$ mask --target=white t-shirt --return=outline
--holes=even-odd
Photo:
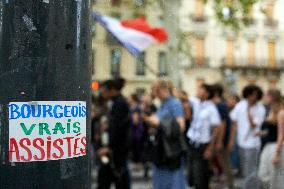
[[[187,133],[187,136],[190,140],[191,141],[199,143],[209,143],[211,139],[212,133],[212,129],[217,126],[221,125],[221,119],[215,104],[211,101],[207,101],[201,102],[196,100],[192,101],[193,111],[193,120],[192,120],[190,128]]]
[[[261,144],[260,137],[255,135],[255,132],[260,130],[263,122],[265,118],[265,107],[260,103],[255,104],[255,105],[250,108],[250,112],[253,118],[253,121],[256,126],[253,130],[252,128],[251,130],[248,115],[247,110],[248,112],[248,104],[247,100],[241,100],[231,112],[230,115],[232,121],[236,122],[238,127],[237,132],[237,142],[239,146],[246,149],[259,148]]]

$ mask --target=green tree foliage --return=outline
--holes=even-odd
[[[243,27],[247,26],[252,23],[252,21],[250,17],[250,11],[255,3],[262,1],[266,1],[264,0],[202,0],[206,3],[211,2],[213,2],[213,7],[215,11],[215,14],[217,21],[226,27],[228,27],[237,32]],[[151,4],[157,2],[161,3],[159,4],[167,3],[167,0],[145,0],[146,3]]]
[[[213,0],[214,2],[214,8],[216,17],[219,22],[224,25],[229,27],[235,31],[239,31],[242,27],[249,25],[252,21],[250,17],[250,12],[254,4],[261,0]],[[204,0],[207,1],[209,0]]]

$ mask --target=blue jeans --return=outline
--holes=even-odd
[[[183,169],[182,167],[176,170],[170,170],[166,168],[159,168],[155,166],[154,165],[153,180],[153,188],[156,189],[184,189],[186,188],[186,184],[185,177],[183,173]]]
[[[239,169],[240,165],[239,154],[239,148],[237,143],[235,140],[235,144],[233,150],[231,154],[231,164],[232,168],[237,169]]]

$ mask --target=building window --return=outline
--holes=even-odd
[[[111,52],[111,74],[112,76],[116,76],[120,75],[120,66],[121,58],[122,54],[120,49],[113,49]]]
[[[203,19],[204,17],[204,0],[195,0],[195,11],[194,15],[195,19]]]
[[[120,19],[121,18],[121,14],[119,12],[113,11],[112,13],[111,11],[111,15],[110,13],[111,17],[117,18],[115,19]]]
[[[257,83],[256,79],[252,78],[248,78],[248,84],[256,85],[255,84]]]
[[[272,22],[274,17],[273,14],[274,16],[274,4],[273,3],[269,3],[266,8],[266,12],[265,10],[267,19],[268,22]]]
[[[138,7],[141,7],[145,5],[145,1],[147,0],[132,0],[134,1],[134,5]]]
[[[234,63],[234,40],[232,39],[227,39],[226,42],[226,64],[229,65],[233,65]]]
[[[168,74],[168,67],[167,63],[166,54],[165,52],[160,52],[159,55],[158,66],[159,76],[167,76]]]
[[[96,37],[96,33],[97,29],[96,26],[96,22],[94,21],[93,20],[91,28],[92,36],[94,39]]]
[[[276,89],[277,87],[277,80],[269,80],[269,89]]]
[[[107,32],[106,39],[106,44],[113,46],[116,45],[120,45],[118,41],[111,33]],[[111,18],[112,17],[119,19],[120,19],[121,15],[120,13],[116,12],[112,12],[111,14]]]
[[[158,21],[157,26],[162,27],[164,27],[164,16],[160,15],[162,16],[158,16]]]
[[[274,6],[275,6],[273,2],[269,2],[271,3],[267,4],[265,11],[266,16],[265,25],[267,26],[274,27],[278,25],[278,23],[274,18]]]
[[[248,13],[248,17],[251,21],[253,18],[253,13],[254,15],[253,9],[253,5],[250,5],[249,8]]]
[[[255,63],[255,41],[253,40],[249,40],[248,43],[248,52],[247,50],[248,54],[248,64],[250,65],[254,65]]]
[[[137,57],[136,62],[136,75],[140,76],[144,76],[145,74],[145,54],[144,52],[142,53]]]
[[[106,40],[106,44],[113,46],[117,46],[120,45],[119,42],[111,33],[107,32]]]
[[[114,6],[119,6],[121,2],[121,0],[111,0],[111,5]]]
[[[137,88],[136,90],[136,94],[139,96],[141,96],[145,94],[146,90],[145,88]]]
[[[252,24],[250,25],[255,24],[254,16],[253,5],[250,5],[248,9],[248,17],[247,24]]]
[[[271,67],[276,67],[276,55],[275,51],[276,53],[275,49],[276,51],[275,45],[275,41],[269,41],[268,44],[268,66]]]
[[[96,50],[93,50],[92,53],[92,67],[91,72],[93,76],[95,73],[96,59]]]
[[[201,77],[198,77],[196,80],[196,84],[197,90],[199,88],[205,83],[205,79]]]
[[[196,64],[201,65],[203,65],[205,62],[205,46],[204,37],[198,37],[195,39],[196,51]]]

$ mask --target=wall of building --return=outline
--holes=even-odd
[[[196,2],[201,0],[181,0],[181,5],[179,13],[180,21],[180,29],[188,38],[186,42],[190,48],[184,59],[189,60],[180,60],[184,65],[179,69],[182,86],[189,94],[195,95],[198,84],[202,80],[209,83],[222,82],[227,85],[228,89],[232,87],[228,81],[233,77],[235,81],[234,86],[236,92],[240,92],[243,87],[249,83],[255,83],[260,85],[265,89],[277,86],[280,87],[284,85],[284,75],[282,69],[284,66],[284,36],[284,14],[283,10],[284,4],[284,0],[268,0],[254,6],[252,16],[254,23],[237,34],[229,30],[216,21],[211,1],[203,7],[204,20],[200,21],[196,21],[194,16],[196,9]],[[158,44],[154,45],[145,52],[145,62],[150,69],[146,68],[144,77],[136,75],[136,58],[131,55],[121,46],[106,43],[107,33],[100,25],[96,24],[96,35],[93,39],[93,51],[95,51],[94,64],[95,71],[93,75],[93,80],[103,80],[111,77],[110,70],[111,50],[115,48],[120,49],[122,53],[121,60],[121,75],[127,79],[128,84],[125,89],[124,93],[129,94],[142,89],[149,90],[154,81],[158,78],[158,73],[159,53],[168,51],[166,45],[162,45]],[[111,1],[101,0],[97,0],[93,10],[106,15],[120,14],[120,19],[131,19],[136,17],[140,14],[144,14],[149,22],[153,25],[163,27],[162,11],[157,4],[153,4],[138,8],[133,5],[133,0],[121,0],[120,6],[112,6]],[[274,3],[273,15],[276,25],[272,27],[265,24],[266,18],[261,9],[266,7],[270,2]],[[268,41],[275,41],[275,55],[276,67],[271,68],[268,64],[270,55],[269,54]],[[203,56],[204,60],[199,61],[197,56]],[[254,41],[253,45],[249,46],[249,41]],[[197,39],[203,39],[204,42]]]
[[[263,1],[253,7],[253,12],[252,17],[255,23],[241,30],[238,34],[225,28],[216,21],[213,9],[212,2],[204,5],[203,10],[203,18],[196,21],[195,17],[196,11],[200,9],[196,8],[198,0],[182,0],[182,5],[179,13],[181,29],[184,33],[188,33],[191,43],[191,54],[194,60],[194,56],[200,56],[200,42],[196,42],[195,38],[204,38],[204,58],[205,60],[203,65],[196,65],[196,61],[191,61],[190,65],[184,74],[188,81],[191,77],[193,79],[189,82],[184,82],[184,86],[189,92],[196,91],[196,84],[195,80],[202,78],[206,82],[217,82],[221,81],[225,84],[228,79],[224,72],[228,69],[233,73],[236,80],[235,84],[238,92],[248,83],[255,83],[261,85],[265,90],[276,86],[280,88],[283,83],[283,73],[282,69],[284,65],[284,55],[283,50],[284,38],[283,34],[284,28],[284,20],[283,22],[284,12],[280,10],[284,5],[284,0],[278,0],[277,1],[271,0]],[[272,27],[265,24],[266,20],[266,15],[260,10],[266,7],[268,3],[273,3],[273,19],[277,25]],[[268,44],[269,40],[275,42],[275,50],[276,68],[271,68],[268,63],[272,56],[269,52]],[[248,41],[254,40],[254,65],[249,65],[248,57],[252,57],[253,51],[249,49]],[[224,60],[229,56],[228,53],[232,53],[232,65],[228,65],[230,61],[227,61],[227,69],[214,69],[222,67],[225,63]],[[233,46],[230,51],[229,46]],[[227,40],[233,40],[229,43]],[[259,68],[254,70],[254,67]]]
[[[158,72],[158,56],[160,52],[166,52],[166,47],[160,44],[156,44],[151,47],[145,51],[145,61],[146,65],[145,71],[145,75],[141,76],[136,74],[136,57],[134,57],[125,49],[122,46],[118,45],[109,44],[107,41],[107,33],[105,29],[96,22],[96,34],[93,38],[92,45],[95,56],[94,57],[94,63],[93,65],[94,69],[93,80],[99,80],[99,81],[111,78],[112,77],[110,68],[111,56],[111,50],[116,48],[121,50],[122,54],[120,64],[120,75],[127,80],[127,84],[124,90],[124,94],[129,94],[137,91],[138,90],[143,90],[148,91],[155,80],[156,80]],[[132,19],[137,17],[137,15],[141,14],[145,15],[148,21],[152,24],[156,26],[161,26],[160,15],[161,17],[161,12],[157,6],[153,7],[146,6],[139,8],[135,7],[132,0],[122,0],[120,6],[112,6],[111,1],[101,0],[97,0],[93,7],[93,11],[95,11],[103,15],[107,15],[111,16],[115,14],[119,14],[121,19]]]

